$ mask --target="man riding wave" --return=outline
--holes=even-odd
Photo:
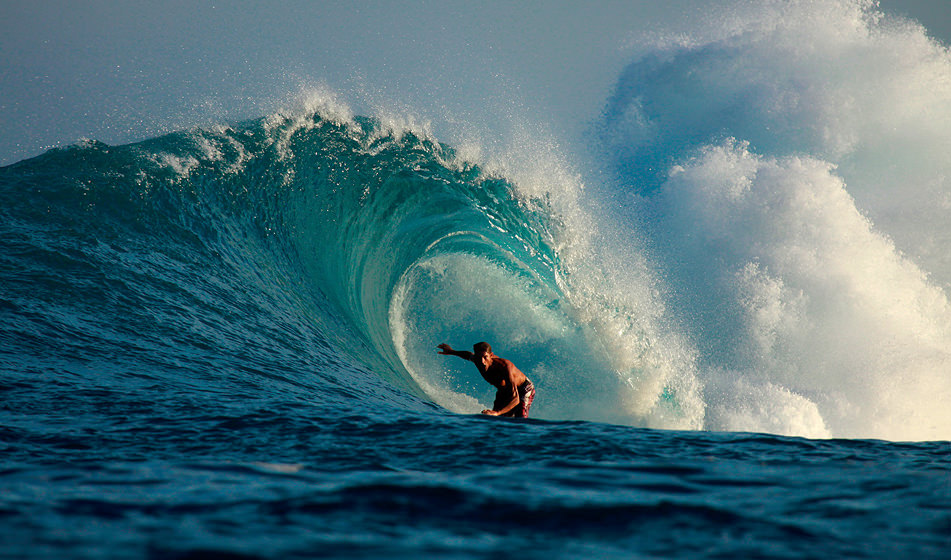
[[[473,346],[473,352],[453,350],[448,344],[443,343],[437,347],[441,350],[439,354],[457,356],[474,363],[483,378],[497,389],[495,400],[491,410],[487,409],[481,412],[485,415],[527,418],[535,393],[535,388],[531,381],[510,361],[495,355],[487,342],[479,342]]]

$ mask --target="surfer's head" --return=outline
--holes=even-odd
[[[488,367],[492,362],[492,357],[493,355],[491,347],[487,342],[480,342],[473,345],[473,352],[478,361],[482,363],[484,367]]]

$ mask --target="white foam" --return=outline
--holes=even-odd
[[[183,179],[188,177],[194,169],[198,167],[200,163],[199,160],[192,156],[181,156],[164,152],[162,152],[148,157],[157,164],[172,170],[176,175]]]
[[[705,426],[714,429],[775,431],[803,435],[861,436],[894,439],[948,439],[951,433],[951,314],[947,294],[951,286],[951,158],[951,58],[946,47],[931,40],[918,24],[880,14],[872,1],[833,0],[749,3],[693,34],[642,41],[641,51],[649,53],[626,69],[606,114],[603,138],[634,195],[635,213],[652,223],[652,266],[662,270],[672,289],[667,305],[675,310],[698,349],[698,362],[709,406]],[[664,169],[670,169],[668,179],[650,184]]]
[[[769,158],[755,155],[745,143],[730,142],[705,148],[700,155],[674,170],[655,203],[662,216],[669,259],[684,263],[677,272],[688,291],[685,306],[706,327],[700,335],[713,350],[706,362],[734,371],[744,384],[757,387],[761,396],[796,393],[815,403],[832,435],[920,439],[948,437],[951,414],[943,404],[951,400],[951,307],[944,293],[859,212],[844,183],[826,161],[802,157]],[[758,408],[744,407],[746,416],[780,413],[767,403],[759,403]],[[738,419],[734,414],[724,426],[709,418],[713,429],[736,429]],[[761,423],[785,425],[783,420],[760,418],[745,429],[757,429]],[[803,409],[782,404],[785,411],[803,414]]]
[[[710,375],[711,379],[707,388],[707,396],[711,403],[707,410],[707,424],[715,430],[760,432],[814,438],[828,438],[832,435],[826,426],[818,406],[810,400],[785,388],[768,382],[753,384],[749,379],[726,372],[718,372]]]
[[[303,130],[310,130],[321,124],[313,117],[318,116],[324,121],[340,126],[351,128],[356,132],[360,132],[360,126],[355,120],[351,108],[334,91],[323,85],[301,85],[296,93],[288,97],[283,104],[283,108],[270,115],[264,122],[264,130],[273,141],[279,156],[285,159],[292,159],[294,155],[290,149],[290,143],[295,134]]]

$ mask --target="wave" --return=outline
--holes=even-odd
[[[3,300],[21,321],[6,331],[21,369],[47,367],[55,361],[46,349],[53,346],[68,371],[106,385],[137,376],[218,392],[234,383],[257,386],[270,379],[327,404],[351,399],[413,406],[419,396],[456,412],[478,412],[491,398],[476,375],[434,353],[439,341],[463,346],[486,338],[523,368],[547,396],[536,407],[538,417],[595,419],[669,427],[701,427],[696,387],[679,381],[677,372],[644,362],[649,340],[636,313],[590,283],[591,272],[578,264],[596,252],[550,195],[525,193],[501,174],[467,160],[419,126],[355,116],[328,94],[313,96],[304,108],[237,126],[197,129],[118,148],[91,141],[3,168],[3,197],[10,269],[27,268],[31,274],[12,280]],[[84,360],[98,364],[92,371],[75,366]],[[619,356],[637,344],[641,356]],[[31,344],[25,344],[26,330],[37,331]],[[605,336],[613,328],[634,332]],[[625,348],[605,348],[626,338]]]
[[[229,399],[286,395],[323,407],[480,411],[493,396],[474,370],[435,353],[440,341],[462,347],[484,339],[523,369],[539,388],[533,414],[544,419],[584,419],[657,428],[758,431],[814,437],[948,438],[949,430],[951,327],[948,198],[949,53],[912,23],[884,17],[868,2],[768,3],[711,27],[705,36],[658,38],[625,69],[585,151],[602,151],[586,179],[543,137],[526,126],[509,152],[485,154],[477,144],[441,144],[426,124],[388,114],[359,118],[333,94],[315,91],[296,107],[253,122],[186,131],[125,146],[86,142],[0,169],[0,232],[3,240],[0,345],[12,371],[97,386]]]

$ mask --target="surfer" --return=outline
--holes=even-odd
[[[437,346],[441,350],[439,354],[456,356],[473,362],[484,379],[497,389],[495,400],[491,410],[487,409],[481,412],[485,415],[527,418],[535,393],[535,388],[531,381],[510,361],[494,354],[489,344],[484,341],[473,345],[473,352],[453,350],[449,345],[444,343]]]

